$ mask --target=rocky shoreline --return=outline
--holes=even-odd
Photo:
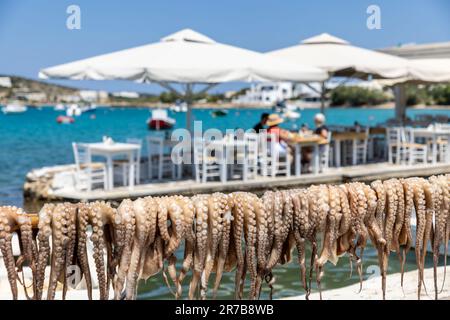
[[[69,165],[64,165],[40,168],[32,170],[26,175],[26,179],[23,188],[23,194],[25,199],[34,201],[37,200],[61,200],[53,194],[53,190],[63,186],[64,183],[69,179],[73,179],[73,174],[76,169],[74,164]]]

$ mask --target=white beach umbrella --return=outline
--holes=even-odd
[[[82,80],[130,80],[141,82],[192,83],[217,83],[233,81],[278,81],[287,80],[300,82],[305,81],[320,81],[325,79],[326,75],[320,70],[310,66],[296,65],[276,59],[272,59],[253,51],[219,43],[199,33],[189,29],[186,29],[163,38],[159,42],[89,58],[41,70],[39,74],[40,78],[52,78]]]
[[[439,58],[435,59],[430,58],[428,59],[408,59],[411,67],[409,76],[396,79],[392,79],[378,80],[378,82],[384,85],[392,85],[406,83],[416,83],[420,84],[433,83],[441,83],[450,82],[450,59],[443,58]]]
[[[219,43],[202,34],[189,29],[185,29],[163,38],[159,42],[115,52],[52,67],[41,70],[39,74],[40,78],[84,80],[130,80],[138,82],[156,82],[169,89],[176,91],[170,84],[174,83],[185,84],[185,90],[182,94],[189,105],[192,94],[192,84],[208,84],[205,91],[215,84],[234,81],[243,81],[247,82],[260,81],[279,81],[308,82],[323,81],[328,78],[327,73],[318,68],[283,61],[253,51]],[[189,107],[187,118],[189,128],[191,112]]]
[[[330,76],[334,76],[366,78],[370,75],[374,78],[397,78],[404,77],[409,75],[410,67],[407,60],[399,57],[363,48],[352,46],[349,42],[326,33],[303,40],[300,44],[282,49],[269,52],[267,55],[285,60],[318,67],[328,72]]]
[[[396,79],[397,82],[435,82],[448,81],[449,76],[448,72],[428,63],[415,63],[408,59],[403,58],[363,48],[352,46],[349,42],[326,33],[303,40],[300,44],[282,49],[269,52],[267,55],[273,57],[289,61],[315,66],[327,71],[331,77],[351,77],[365,79],[369,77],[373,79]],[[405,96],[403,85],[398,85],[395,90],[396,94],[396,113],[398,118],[405,119],[405,108],[404,104]],[[322,90],[322,111],[324,107],[324,96],[325,86],[323,83]]]

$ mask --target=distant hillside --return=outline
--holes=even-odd
[[[0,75],[0,78],[5,77],[10,78],[12,84],[10,88],[0,86],[0,104],[16,99],[26,101],[27,103],[44,104],[59,103],[57,102],[68,103],[82,101],[94,101],[98,103],[105,103],[113,105],[128,106],[155,106],[155,104],[172,104],[182,98],[171,92],[163,92],[159,94],[139,93],[137,97],[119,96],[102,91],[106,96],[100,96],[98,91],[98,95],[93,100],[82,95],[82,90],[76,88],[48,83],[38,80],[31,79],[18,76]],[[230,102],[230,98],[221,93],[213,94],[201,93],[203,94],[195,94],[193,98],[197,103],[218,104]],[[96,92],[88,89],[87,92],[91,91]],[[74,97],[78,99],[74,101]]]
[[[0,77],[10,77],[12,84],[12,88],[0,88],[0,90],[4,91],[8,91],[6,98],[10,98],[16,93],[20,92],[24,93],[29,92],[36,92],[45,93],[50,100],[54,100],[54,97],[62,95],[69,95],[76,94],[79,90],[79,89],[58,85],[47,83],[40,81],[17,76],[0,75]]]

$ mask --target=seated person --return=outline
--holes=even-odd
[[[314,133],[324,138],[324,139],[328,139],[328,135],[329,131],[325,124],[326,119],[324,114],[320,113],[317,113],[314,118],[315,127]],[[306,165],[307,163],[310,167],[312,160],[313,153],[313,149],[312,147],[308,147],[306,148],[302,148],[302,165]]]
[[[299,133],[302,134],[311,134],[312,132],[309,127],[308,124],[304,123],[301,126]]]
[[[325,124],[326,119],[324,114],[320,113],[319,113],[314,116],[315,127],[316,125],[315,133],[321,136],[326,139],[328,139],[328,133],[329,131]]]
[[[288,131],[279,127],[279,124],[283,123],[285,119],[281,118],[278,114],[270,114],[266,122],[267,126],[269,127],[267,131],[268,134],[275,134],[275,136],[277,140],[277,148],[278,152],[283,153],[290,152],[289,147],[287,143],[290,139],[292,134]]]
[[[260,133],[264,128],[266,124],[267,120],[269,116],[269,114],[268,113],[264,113],[261,115],[260,122],[256,124],[253,128],[254,129],[256,133]]]

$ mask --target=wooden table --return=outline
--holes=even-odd
[[[111,144],[100,142],[102,143],[92,143],[86,144],[89,149],[92,156],[102,156],[106,158],[107,182],[106,187],[107,191],[113,189],[114,184],[113,163],[113,156],[126,155],[128,158],[130,170],[129,179],[129,188],[133,190],[135,183],[135,172],[133,162],[134,157],[134,153],[138,151],[142,147],[136,144],[124,143],[118,143],[116,142]]]
[[[332,134],[332,140],[335,141],[335,161],[336,167],[340,167],[341,165],[341,143],[344,141],[352,141],[353,145],[352,164],[356,166],[356,156],[357,158],[356,151],[356,142],[359,140],[363,140],[367,138],[367,136],[366,132],[337,132]]]
[[[301,149],[304,147],[313,147],[313,173],[316,174],[319,172],[319,147],[320,145],[328,143],[326,139],[319,135],[302,136],[297,134],[289,142],[289,144],[294,146],[295,150],[295,175],[300,177],[301,173]]]

